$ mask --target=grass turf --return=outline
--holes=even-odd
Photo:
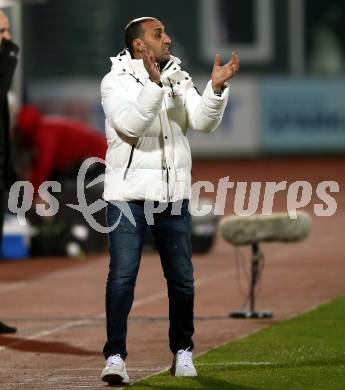
[[[143,390],[162,389],[207,389],[214,390],[237,389],[241,390],[252,389],[292,389],[320,389],[345,390],[345,297],[341,297],[312,311],[289,320],[272,325],[258,332],[243,339],[235,341],[214,349],[201,356],[194,359],[198,374],[197,378],[176,378],[166,372],[136,383],[130,388]]]

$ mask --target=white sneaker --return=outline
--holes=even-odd
[[[121,358],[120,354],[116,354],[118,355],[113,355],[108,358],[106,362],[106,366],[103,370],[101,375],[101,379],[106,382],[110,384],[114,384],[129,383],[129,378],[127,374],[124,360]]]
[[[191,350],[190,352],[188,348],[186,350],[180,349],[175,355],[173,361],[172,366],[170,370],[171,374],[175,376],[179,376],[192,377],[197,376],[197,373],[192,360],[192,352]]]

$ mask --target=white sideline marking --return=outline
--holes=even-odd
[[[11,283],[7,285],[1,286],[0,287],[0,293],[12,292],[13,291],[18,290],[27,286],[29,284],[26,282],[19,282],[15,283]]]
[[[44,337],[73,327],[90,324],[96,319],[105,318],[105,313],[103,312],[95,316],[87,319],[70,321],[58,326],[42,331],[36,333],[30,336],[25,337],[20,340],[16,341],[5,346],[0,346],[0,352],[7,349],[9,347],[17,345],[22,343],[28,340],[36,340]],[[233,273],[233,270],[219,272],[209,277],[199,279],[195,281],[194,286],[196,287],[200,287],[219,279],[227,278],[231,274]],[[167,292],[165,290],[164,292],[152,294],[144,298],[138,299],[134,301],[132,308],[143,306],[152,302],[163,298],[167,296]]]
[[[194,364],[196,367],[211,366],[246,366],[270,366],[277,365],[277,363],[269,362],[261,361],[263,362],[247,361],[236,361],[232,362],[207,363],[196,363]],[[78,368],[62,368],[46,369],[47,372],[53,371],[54,373],[63,372],[91,371],[99,372],[99,368],[83,367]],[[151,367],[140,366],[138,367],[134,366],[126,367],[127,371],[132,371],[141,372],[152,371],[165,370],[171,367],[169,366],[159,367],[149,366]],[[6,372],[17,371],[17,368],[0,368],[0,372],[2,371]],[[42,368],[30,368],[25,371],[37,372],[41,372]]]
[[[216,366],[214,367],[221,366],[267,366],[276,365],[275,363],[269,362],[262,362],[244,361],[240,361],[236,362],[229,362],[209,363],[195,363],[195,366],[199,367],[206,366]]]
[[[6,349],[11,346],[15,346],[20,344],[26,341],[27,340],[36,340],[41,338],[47,335],[61,331],[69,328],[73,326],[75,326],[87,324],[91,322],[90,319],[83,319],[85,320],[80,320],[67,323],[61,325],[56,327],[49,330],[41,331],[30,336],[25,337],[17,341],[15,341],[11,343],[6,346],[0,346],[0,352]]]
[[[39,339],[47,335],[61,331],[69,328],[73,326],[78,326],[87,324],[91,322],[91,320],[89,319],[85,319],[81,320],[77,320],[66,323],[61,325],[54,328],[39,332],[33,335],[27,337],[24,339],[30,340]]]

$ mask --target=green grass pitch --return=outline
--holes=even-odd
[[[165,372],[134,384],[131,388],[144,390],[155,389],[204,389],[217,390],[236,389],[240,390],[259,389],[271,389],[278,390],[282,389],[345,390],[345,297],[340,297],[307,313],[286,321],[275,324],[247,337],[214,349],[199,357],[194,360],[199,376],[195,378],[176,378]]]

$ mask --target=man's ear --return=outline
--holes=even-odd
[[[145,46],[143,40],[139,38],[137,38],[133,40],[133,46],[134,50],[135,50],[140,53],[142,53],[144,46]]]

